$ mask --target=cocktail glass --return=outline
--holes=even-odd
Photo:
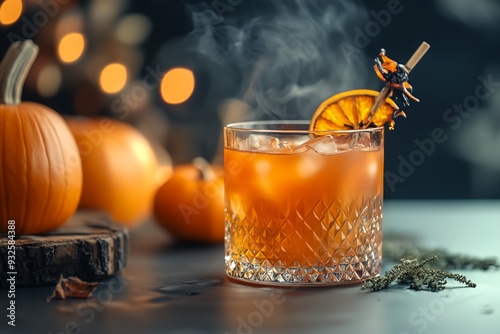
[[[382,127],[357,130],[309,132],[309,121],[256,121],[228,124],[224,129],[225,207],[225,266],[227,274],[230,278],[256,284],[314,286],[358,283],[380,274],[382,255],[382,230],[384,131]]]

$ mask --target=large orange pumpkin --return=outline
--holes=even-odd
[[[77,142],[82,160],[83,174],[83,186],[80,207],[107,211],[113,219],[128,226],[134,226],[149,216],[152,206],[154,194],[158,186],[157,178],[159,169],[157,160],[151,144],[140,132],[133,127],[121,121],[102,118],[68,117],[66,120]]]
[[[16,234],[40,234],[54,229],[65,223],[75,212],[80,197],[82,185],[82,176],[81,161],[75,141],[62,117],[50,108],[40,104],[29,102],[21,102],[20,98],[22,87],[28,71],[38,52],[38,47],[29,40],[22,43],[18,42],[12,44],[0,66],[0,231],[6,233],[9,221],[15,221]]]

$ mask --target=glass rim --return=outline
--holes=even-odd
[[[264,133],[289,133],[308,134],[315,133],[317,134],[322,133],[326,134],[331,133],[342,133],[349,134],[363,132],[376,132],[384,130],[384,126],[359,129],[326,130],[319,130],[299,129],[286,129],[256,128],[248,127],[252,125],[260,126],[271,125],[305,125],[309,126],[311,120],[260,120],[258,121],[245,121],[229,123],[224,126],[224,129],[243,132]]]

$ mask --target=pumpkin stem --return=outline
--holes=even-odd
[[[23,86],[29,71],[38,53],[38,46],[30,40],[26,40],[23,42],[19,42],[19,41],[12,43],[5,55],[0,64],[0,103],[8,105],[16,105],[21,103],[21,97]]]
[[[214,171],[211,167],[207,160],[201,157],[197,157],[193,159],[192,164],[199,170],[200,174],[200,178],[205,181],[210,181],[215,179],[216,175]]]

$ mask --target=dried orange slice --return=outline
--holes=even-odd
[[[405,114],[399,111],[398,107],[392,99],[388,98],[383,102],[371,120],[370,124],[367,125],[370,110],[379,92],[374,90],[362,89],[352,90],[340,93],[333,96],[324,101],[318,108],[313,115],[310,124],[310,131],[346,130],[363,128],[370,126],[382,126],[386,123],[389,123],[389,130],[394,129],[394,122],[393,117]]]

